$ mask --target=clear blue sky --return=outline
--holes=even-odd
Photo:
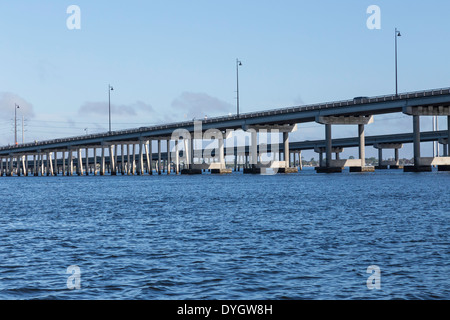
[[[388,94],[394,92],[394,28],[398,27],[403,35],[399,40],[399,91],[411,91],[450,86],[448,55],[450,51],[450,2],[439,0],[423,1],[377,0],[373,1],[355,0],[331,1],[269,0],[223,1],[200,0],[144,1],[90,1],[80,0],[12,1],[0,0],[0,145],[13,142],[14,101],[21,105],[19,117],[24,115],[26,120],[25,140],[29,141],[78,135],[106,131],[108,127],[107,105],[108,101],[108,84],[112,83],[113,130],[170,121],[181,121],[186,118],[221,115],[235,112],[236,96],[236,58],[241,59],[240,86],[242,112],[247,112],[364,96]],[[368,135],[411,131],[411,122],[403,114],[380,117],[367,129]],[[369,15],[365,12],[370,4],[381,7],[381,30],[370,30],[365,26]],[[69,30],[66,25],[68,6],[75,4],[81,8],[81,30]],[[294,136],[298,139],[323,139],[323,130],[317,124],[308,124]],[[356,135],[356,128],[343,127],[335,130],[333,137]],[[431,121],[424,120],[423,130],[431,130]],[[391,118],[384,124],[377,120]]]

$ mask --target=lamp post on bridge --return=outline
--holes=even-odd
[[[398,37],[400,37],[402,36],[399,30],[398,31],[396,27],[395,30],[395,73],[396,91],[396,96],[398,96]]]
[[[15,143],[16,147],[18,145],[17,132],[17,109],[20,109],[20,106],[16,104],[15,105],[15,118],[14,122],[15,121],[14,125],[15,129],[14,127],[15,137]]]
[[[238,59],[236,59],[236,65],[237,83],[237,115],[239,118],[240,114],[240,105],[239,88],[239,67],[242,66],[242,62]]]
[[[112,131],[111,122],[111,91],[115,90],[114,89],[110,84],[108,88],[109,102],[109,133],[113,132]]]

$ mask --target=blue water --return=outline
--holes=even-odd
[[[450,174],[437,172],[419,174],[388,171],[381,171],[374,174],[349,174],[323,175],[307,170],[299,174],[271,176],[246,176],[235,174],[227,176],[59,177],[0,178],[0,299],[143,299],[147,300],[212,299],[450,299]],[[381,290],[367,288],[367,267],[377,265],[381,271]],[[73,265],[80,267],[80,290],[67,289],[67,268]]]

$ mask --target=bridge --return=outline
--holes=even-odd
[[[450,164],[448,145],[450,126],[450,88],[439,89],[375,97],[362,97],[349,100],[294,107],[193,121],[182,122],[83,136],[0,147],[0,172],[2,176],[53,175],[74,175],[74,159],[76,163],[76,173],[81,175],[90,173],[104,175],[109,171],[111,175],[124,174],[153,174],[153,167],[160,175],[163,159],[161,144],[166,144],[166,168],[168,173],[197,174],[208,168],[212,173],[230,173],[225,159],[234,153],[235,162],[240,151],[244,147],[247,166],[246,173],[259,173],[269,169],[275,169],[281,173],[297,172],[297,168],[292,167],[291,154],[295,151],[313,149],[321,155],[321,163],[316,172],[325,173],[342,172],[342,168],[349,167],[352,172],[368,172],[376,169],[365,164],[365,149],[367,145],[374,145],[381,153],[385,149],[395,149],[397,154],[403,143],[414,143],[414,165],[403,169],[416,172],[430,171],[433,166],[438,166],[439,170],[445,171],[449,170]],[[373,124],[375,115],[401,113],[411,116],[412,122],[413,134],[389,135],[365,138],[365,126]],[[290,143],[288,135],[298,129],[298,124],[315,122],[324,126],[325,140]],[[446,131],[422,134],[420,130],[420,120],[421,116],[442,116],[447,118],[448,127]],[[420,144],[425,141],[438,141],[444,145],[444,157],[422,157]],[[332,140],[332,128],[336,125],[357,125],[358,136],[356,138]],[[359,159],[340,159],[338,155],[343,147],[359,147]],[[225,141],[237,137],[239,132],[249,137],[248,146],[225,145]],[[216,148],[195,148],[195,142],[199,142],[203,145],[205,141],[216,141]],[[268,139],[282,133],[282,142],[268,142]],[[262,156],[269,151],[280,156],[268,159]],[[154,166],[153,144],[157,144],[156,161],[159,165]],[[264,136],[269,137],[266,142],[260,140]]]

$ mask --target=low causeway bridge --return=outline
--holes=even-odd
[[[270,169],[280,173],[298,172],[298,168],[293,166],[301,156],[302,150],[315,150],[320,156],[320,166],[315,169],[320,173],[341,172],[346,166],[353,172],[370,172],[376,169],[365,164],[365,147],[372,146],[379,150],[380,162],[378,168],[383,169],[387,167],[399,168],[398,153],[405,143],[413,143],[415,165],[403,167],[404,171],[415,172],[431,171],[434,165],[442,171],[450,171],[449,142],[450,120],[450,88],[375,97],[361,97],[348,100],[228,116],[182,122],[97,134],[0,147],[0,176],[54,175],[117,174],[141,175],[165,172],[179,174],[199,174],[206,169],[219,174],[230,173],[229,162],[242,164],[245,173],[260,173]],[[413,133],[384,135],[371,137],[365,137],[365,126],[373,124],[375,115],[402,113],[411,117]],[[290,133],[298,130],[298,124],[316,122],[324,126],[324,139],[313,141],[289,142]],[[424,116],[447,117],[447,130],[435,132],[420,132],[420,119]],[[443,147],[443,157],[423,157],[421,153],[421,142],[438,141]],[[355,125],[357,136],[353,138],[332,139],[332,127],[337,125]],[[359,147],[359,159],[341,159],[339,155],[347,147]],[[382,154],[385,149],[395,149],[395,160],[389,162],[383,161]],[[244,143],[235,143],[240,135],[245,137]],[[163,142],[165,151],[161,151]]]

